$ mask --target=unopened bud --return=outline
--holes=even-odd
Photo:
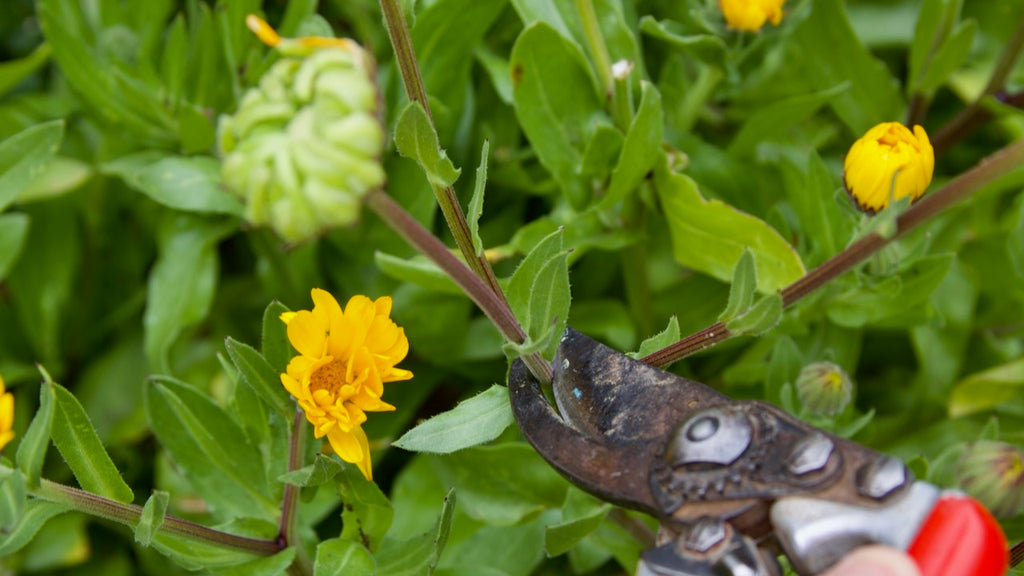
[[[827,416],[834,416],[842,412],[851,401],[853,392],[853,382],[842,368],[831,362],[824,361],[809,364],[802,369],[796,381],[796,389],[798,397],[802,403],[815,413]]]
[[[291,242],[302,242],[331,227],[349,225],[358,220],[363,197],[386,179],[379,159],[386,139],[379,117],[379,106],[372,57],[352,40],[325,38],[282,39],[261,19],[251,16],[248,21],[261,40],[277,49],[283,56],[242,99],[235,115],[220,118],[219,143],[223,159],[222,173],[226,187],[245,201],[247,219],[254,224],[271,226],[281,237]]]
[[[958,463],[957,480],[959,487],[988,507],[996,517],[1009,518],[1024,512],[1024,452],[1009,443],[996,441],[979,441],[969,445]]]

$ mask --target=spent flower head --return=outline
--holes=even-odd
[[[984,440],[969,445],[959,461],[957,471],[957,481],[960,487],[991,510],[996,517],[1009,518],[1024,512],[1024,452],[1015,446],[1005,442]]]
[[[408,353],[408,341],[403,330],[389,318],[392,304],[390,297],[381,297],[374,301],[363,295],[352,296],[343,310],[331,294],[321,289],[313,289],[311,294],[314,305],[312,309],[282,314],[280,319],[286,323],[288,338],[299,354],[289,362],[286,373],[281,374],[281,383],[297,401],[313,428],[317,439],[326,436],[333,450],[345,461],[356,464],[368,480],[373,478],[367,437],[361,426],[366,419],[366,412],[392,411],[395,407],[381,400],[384,383],[411,379],[411,371],[395,367]]]
[[[354,223],[360,215],[362,199],[369,191],[383,184],[385,177],[380,158],[385,141],[372,57],[352,40],[317,37],[282,39],[266,22],[251,14],[247,23],[261,40],[283,55],[242,98],[235,115],[222,117],[218,126],[220,151],[223,156],[222,174],[226,187],[244,200],[247,220],[257,225],[270,225],[281,237],[291,242],[302,242],[330,228]]]
[[[14,418],[14,398],[12,394],[6,391],[4,382],[2,376],[0,376],[0,451],[14,438],[15,434],[13,430]]]
[[[747,31],[758,31],[769,21],[776,26],[781,22],[783,15],[783,5],[786,0],[720,0],[720,6],[727,23],[732,28]]]
[[[931,182],[934,168],[934,152],[925,129],[914,125],[913,132],[904,125],[894,122],[885,122],[873,127],[852,145],[844,161],[844,181],[847,191],[862,210],[874,213],[888,206],[891,199],[898,199],[909,196],[913,202],[923,195]]]

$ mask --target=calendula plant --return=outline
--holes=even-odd
[[[155,1],[9,0],[0,29],[0,573],[73,574],[614,574],[631,573],[655,537],[652,519],[599,501],[568,484],[520,438],[504,387],[510,360],[522,358],[539,382],[550,381],[552,356],[567,325],[647,362],[714,386],[730,396],[764,399],[818,426],[908,461],[919,478],[972,493],[1000,516],[1011,543],[1021,541],[1021,450],[1024,446],[1024,198],[1021,194],[1024,8],[1019,2],[816,0],[506,0]]]

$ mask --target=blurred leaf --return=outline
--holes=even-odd
[[[50,443],[55,401],[55,391],[51,377],[45,370],[41,370],[44,380],[40,387],[40,404],[18,447],[16,458],[18,468],[25,476],[28,487],[37,487],[48,447]]]
[[[41,175],[58,149],[64,134],[64,120],[55,120],[30,127],[0,142],[0,211],[2,211],[24,191],[35,179]]]
[[[670,172],[663,157],[656,171],[656,186],[672,235],[673,254],[678,262],[724,281],[730,280],[736,263],[745,249],[750,249],[754,256],[757,273],[758,291],[765,293],[776,292],[805,274],[805,270],[799,257],[790,245],[769,225],[718,200],[706,200],[702,198],[695,182],[688,176]]]
[[[88,536],[86,530],[86,516],[81,514],[69,514],[56,517],[44,525],[22,552],[22,561],[19,567],[23,573],[34,573],[50,571],[62,568],[77,567],[87,560],[90,553]]]
[[[375,482],[366,479],[356,465],[344,464],[340,473],[335,478],[338,493],[344,504],[342,515],[343,525],[341,537],[366,543],[371,552],[381,547],[381,542],[391,525],[394,513],[391,504]]]
[[[273,555],[260,558],[232,566],[217,569],[211,573],[215,576],[278,576],[285,573],[293,563],[297,552],[294,547],[289,547]]]
[[[23,515],[27,500],[26,477],[20,470],[0,465],[0,532],[6,534],[16,527]]]
[[[927,62],[931,59],[944,40],[944,35],[951,27],[950,23],[943,22],[945,14],[943,4],[949,4],[951,0],[923,0],[917,17],[913,39],[910,48],[908,60],[909,66],[908,74],[907,93],[912,94],[917,91],[923,70],[925,70]],[[953,0],[954,3],[960,0]]]
[[[187,154],[192,154],[208,152],[212,149],[215,142],[215,127],[209,118],[200,110],[190,105],[185,104],[178,107],[178,136],[181,142],[182,150]],[[205,160],[205,157],[194,157],[187,160]],[[228,212],[235,214],[240,214],[242,210],[240,205],[236,212]],[[219,181],[219,177],[214,179]]]
[[[899,117],[904,107],[895,82],[884,65],[867,50],[853,31],[841,0],[818,0],[813,3],[812,13],[796,30],[793,36],[799,51],[806,59],[803,72],[817,90],[826,90],[849,80],[850,88],[830,101],[831,107],[853,133],[859,136],[876,124]]]
[[[724,69],[727,51],[725,41],[720,37],[708,34],[699,34],[691,35],[685,34],[677,23],[668,20],[659,22],[649,15],[645,15],[640,20],[640,31],[654,38],[660,39],[698,59],[719,69]]]
[[[658,159],[662,141],[662,131],[664,122],[660,94],[652,83],[641,81],[642,95],[638,110],[631,123],[627,132],[618,161],[612,173],[611,180],[605,196],[598,205],[598,209],[606,209],[621,201],[643,181],[654,166]]]
[[[215,247],[219,240],[234,229],[236,225],[201,220],[195,217],[181,215],[174,218],[160,242],[160,254],[149,276],[146,307],[144,318],[146,352],[151,364],[166,372],[170,372],[169,352],[171,347],[184,329],[204,319],[207,315],[216,290],[219,260]]]
[[[211,508],[233,517],[276,519],[279,511],[269,495],[269,489],[259,451],[249,443],[242,429],[224,410],[186,384],[175,381],[169,377],[157,376],[145,390],[146,409],[153,431],[192,485],[202,494]]]
[[[173,157],[165,158],[147,166],[134,175],[139,190],[157,202],[178,210],[200,213],[218,213],[241,216],[243,207],[239,200],[221,188],[220,162],[213,158],[197,156],[188,158],[182,157]]]
[[[394,138],[396,146],[401,154],[416,161],[422,168],[431,184],[440,188],[451,186],[459,177],[461,170],[455,168],[444,150],[440,148],[437,134],[427,114],[418,102],[409,102],[400,114],[396,123]]]
[[[34,73],[48,62],[52,53],[52,49],[48,43],[42,43],[32,53],[25,57],[0,63],[0,97],[9,92],[23,80]]]
[[[819,91],[786,98],[761,107],[746,120],[739,132],[730,143],[728,150],[732,156],[749,156],[753,154],[757,146],[763,142],[779,140],[780,136],[785,137],[789,129],[815,114],[820,108],[850,88],[850,82],[844,82],[835,86]]]
[[[494,440],[514,421],[509,402],[508,392],[505,386],[495,384],[485,391],[459,403],[456,407],[446,412],[436,415],[414,427],[393,443],[393,445],[411,451],[445,454]]]
[[[134,533],[135,541],[144,547],[149,546],[155,533],[157,533],[162,525],[166,514],[169,500],[169,493],[159,490],[155,490],[147,500],[142,510],[140,518],[134,529]]]
[[[783,392],[785,385],[794,383],[805,363],[803,353],[790,336],[783,336],[776,341],[770,357],[767,376],[765,380],[765,391],[764,398],[770,402],[782,404]]]
[[[0,542],[0,557],[6,557],[21,549],[32,541],[41,528],[52,518],[68,510],[67,506],[37,499],[32,499],[26,503],[19,522],[12,530],[8,531]]]
[[[416,255],[407,259],[400,258],[377,250],[374,254],[374,260],[381,272],[395,279],[416,284],[428,290],[450,294],[464,295],[464,293],[455,282],[430,259],[422,255]]]
[[[317,547],[314,563],[314,573],[318,576],[350,576],[372,576],[378,572],[374,556],[361,544],[345,538],[333,538],[320,543]]]
[[[341,472],[343,467],[336,459],[320,454],[318,454],[313,463],[302,468],[286,473],[277,479],[281,482],[301,487],[310,487],[319,486],[330,482]]]
[[[616,165],[623,147],[624,137],[618,129],[611,125],[599,124],[590,140],[585,148],[580,169],[580,174],[585,177],[590,177],[601,181],[605,180],[610,172]]]
[[[661,332],[643,341],[635,354],[629,354],[634,358],[639,359],[664,348],[680,340],[681,338],[678,320],[674,314],[669,320],[667,327]]]
[[[130,503],[134,498],[133,492],[125,482],[100,441],[88,416],[78,401],[67,389],[47,378],[43,385],[52,387],[55,394],[55,408],[51,431],[53,442],[74,474],[82,489],[124,503]]]
[[[546,24],[538,23],[530,26],[519,36],[513,48],[510,64],[514,88],[515,110],[522,128],[542,163],[551,173],[573,206],[579,209],[587,204],[589,192],[578,176],[582,162],[581,151],[589,140],[591,125],[603,117],[601,101],[599,97],[585,57],[577,46]]]
[[[440,576],[528,576],[535,573],[544,558],[544,527],[557,521],[557,511],[551,510],[527,522],[514,526],[485,526],[473,532],[471,536],[457,545],[453,542],[436,573]]]
[[[557,556],[566,552],[578,544],[581,540],[599,527],[611,509],[611,504],[605,503],[575,488],[570,488],[567,492],[566,501],[563,507],[561,523],[545,526],[545,551],[549,557]]]
[[[0,282],[5,279],[9,270],[19,257],[28,236],[30,221],[28,215],[17,213],[0,214]]]
[[[454,488],[449,490],[445,496],[439,517],[434,528],[418,536],[402,541],[385,539],[377,555],[379,564],[378,573],[399,576],[417,576],[423,574],[429,575],[433,574],[442,553],[446,546],[450,531],[456,503],[456,493]]]
[[[897,276],[888,277],[891,281],[872,286],[864,285],[856,286],[830,300],[828,307],[828,318],[840,326],[857,327],[892,320],[898,320],[915,306],[926,301],[948,272],[954,256],[948,253],[923,257]],[[898,288],[888,289],[894,286]]]
[[[1024,278],[1024,202],[1021,201],[1016,224],[1010,233],[1006,243],[1007,249],[1015,271],[1019,277]],[[1,272],[3,267],[0,267]],[[1,278],[3,273],[0,273]]]
[[[718,317],[718,321],[729,321],[748,309],[753,303],[757,285],[757,279],[753,256],[749,249],[745,248],[734,269],[732,281],[730,285],[729,299],[725,309]]]
[[[280,319],[280,315],[291,310],[276,300],[268,304],[263,316],[261,349],[264,359],[268,362],[275,373],[284,373],[287,365],[293,355],[293,350],[287,335],[287,325]]]
[[[475,253],[479,256],[483,254],[484,247],[479,235],[479,219],[482,213],[483,209],[487,175],[489,152],[489,141],[485,139],[481,152],[481,161],[476,173],[473,194],[469,203],[466,217]]]
[[[228,337],[225,341],[225,347],[233,363],[238,369],[243,381],[255,392],[257,396],[271,408],[278,412],[286,421],[290,420],[294,410],[292,401],[281,383],[279,374],[261,354],[252,347]]]
[[[93,171],[91,166],[79,160],[62,156],[55,156],[50,161],[43,172],[23,189],[16,201],[22,204],[44,200],[62,195],[75,190],[87,181],[92,176]]]
[[[241,569],[249,563],[254,561],[254,553],[202,542],[163,531],[155,533],[151,542],[151,547],[168,557],[176,563],[187,570],[194,571],[203,570],[209,572],[226,568],[235,567],[240,568],[234,575],[239,576],[245,576],[262,573],[248,571],[248,567]],[[287,549],[275,556],[277,562],[283,563],[284,559],[294,555],[293,549]],[[281,573],[280,572],[261,572],[268,576]]]
[[[968,57],[978,27],[976,22],[972,20],[961,24],[943,44],[928,64],[918,89],[925,92],[933,91],[946,82],[952,72],[964,64]]]
[[[1020,398],[1024,384],[1024,357],[968,376],[957,383],[950,394],[948,406],[950,417],[957,418],[980,411],[988,410],[1000,403]]]
[[[777,326],[782,319],[783,307],[781,293],[763,295],[754,305],[744,312],[726,322],[726,326],[734,335],[762,335]]]
[[[800,226],[810,250],[805,260],[808,266],[819,264],[840,251],[849,240],[853,231],[852,219],[842,212],[841,206],[836,203],[836,195],[839,188],[827,166],[817,152],[812,150],[809,154],[802,151],[787,157],[781,166],[788,200],[799,218]],[[839,192],[842,196],[841,201],[847,202],[846,192]]]

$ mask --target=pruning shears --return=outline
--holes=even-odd
[[[877,542],[909,551],[925,576],[1000,576],[1008,570],[1006,538],[990,513],[973,498],[915,479],[903,462],[811,426],[764,401],[736,401],[703,384],[648,366],[569,328],[562,340],[553,363],[552,389],[556,407],[550,404],[541,388],[520,360],[512,364],[508,386],[514,415],[525,436],[544,459],[579,488],[607,501],[654,516],[660,523],[656,546],[644,553],[636,571],[637,576],[774,576],[782,573],[775,557],[782,551],[799,575],[818,575],[858,546]]]

